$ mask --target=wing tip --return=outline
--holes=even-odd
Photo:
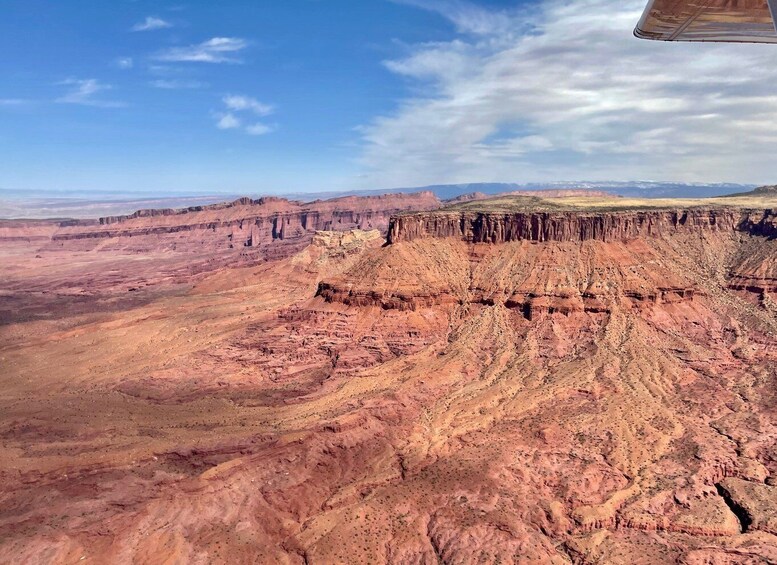
[[[699,42],[752,43],[773,44],[777,43],[777,0],[763,0],[763,6],[755,11],[762,20],[769,20],[770,27],[774,32],[770,34],[768,28],[764,29],[764,21],[758,23],[744,19],[735,26],[719,24],[718,29],[706,30],[694,30],[691,26],[705,8],[698,8],[696,13],[689,11],[690,0],[669,2],[671,0],[649,0],[643,14],[632,33],[636,39],[666,42]],[[679,16],[683,19],[673,21],[666,16]]]
[[[654,41],[659,39],[655,35],[645,31],[638,26],[633,29],[633,36],[639,39],[648,40],[654,40]]]

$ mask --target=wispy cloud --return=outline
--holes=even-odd
[[[180,47],[173,47],[163,51],[154,56],[155,60],[170,62],[192,62],[215,63],[242,63],[240,59],[234,56],[248,47],[248,42],[242,38],[220,37],[215,37],[199,44]]]
[[[257,123],[250,125],[245,128],[246,133],[253,135],[264,135],[270,133],[274,131],[274,127],[263,123],[257,122]]]
[[[131,69],[134,65],[134,61],[132,57],[122,57],[115,60],[115,64],[118,68],[123,69]]]
[[[104,100],[98,97],[99,94],[112,89],[111,85],[105,84],[96,79],[73,79],[71,78],[57,84],[69,87],[67,92],[62,96],[56,99],[56,102],[61,103],[76,104],[107,108],[115,108],[127,106],[122,102]]]
[[[29,102],[28,100],[15,98],[0,98],[0,107],[5,106],[7,107],[12,106],[20,106],[25,104]]]
[[[409,5],[438,13],[453,23],[460,32],[471,34],[482,35],[513,33],[527,25],[520,25],[521,20],[528,22],[522,13],[515,9],[490,10],[464,0],[392,0],[396,3]]]
[[[156,88],[163,89],[194,89],[205,88],[209,85],[207,83],[195,80],[159,79],[150,82],[150,85]]]
[[[223,114],[217,114],[218,120],[216,124],[218,128],[223,130],[240,128],[242,126],[242,122],[237,117],[230,113]]]
[[[213,114],[217,121],[216,126],[220,129],[240,129],[250,135],[265,135],[275,130],[275,126],[258,121],[254,116],[266,117],[274,112],[274,106],[260,102],[255,98],[239,95],[229,95],[221,98],[226,111]]]
[[[136,24],[130,30],[134,32],[150,31],[174,27],[173,25],[167,21],[157,17],[147,16],[144,21]]]
[[[777,81],[777,49],[756,45],[666,44],[636,40],[630,34],[644,7],[644,0],[539,0],[531,13],[485,8],[457,0],[403,0],[407,3],[441,14],[452,22],[459,33],[453,40],[409,46],[407,56],[385,62],[388,69],[411,82],[414,94],[399,103],[397,110],[377,118],[359,130],[364,139],[363,165],[374,183],[399,186],[480,180],[538,181],[565,178],[615,179],[668,178],[690,181],[720,181],[763,182],[774,177],[773,157],[777,150],[777,98],[772,87]]]
[[[272,113],[274,109],[273,106],[263,103],[254,98],[237,95],[228,95],[223,98],[223,102],[228,109],[236,111],[249,111],[259,116],[266,116]]]

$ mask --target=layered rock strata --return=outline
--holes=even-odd
[[[345,276],[321,280],[316,294],[327,302],[360,307],[377,306],[384,310],[418,310],[456,305],[502,306],[529,320],[558,313],[568,316],[578,313],[609,314],[614,307],[648,308],[660,304],[666,305],[693,301],[697,294],[703,293],[691,279],[679,276],[665,268],[657,251],[641,241],[606,243],[596,241],[576,242],[547,242],[541,245],[526,241],[515,241],[497,245],[480,246],[445,239],[394,244],[379,263],[367,258],[361,266]],[[444,266],[446,261],[469,267],[466,272],[451,271]],[[398,275],[410,284],[399,285],[390,284]],[[429,263],[436,267],[430,272]]]
[[[431,191],[412,194],[389,194],[373,197],[348,197],[304,203],[280,198],[240,199],[230,203],[181,209],[141,210],[131,215],[101,218],[98,224],[77,221],[72,225],[61,225],[51,238],[54,245],[68,245],[86,249],[104,245],[104,240],[117,240],[109,245],[142,248],[230,248],[255,247],[275,241],[292,240],[309,240],[316,231],[324,230],[377,229],[385,233],[390,216],[403,211],[435,209],[441,204]]]
[[[455,237],[471,243],[499,243],[522,240],[537,241],[620,241],[641,236],[654,237],[680,232],[699,231],[730,231],[735,230],[768,237],[777,237],[777,209],[743,210],[735,208],[701,209],[693,208],[685,210],[662,210],[605,212],[549,211],[497,213],[493,212],[445,211],[399,215],[392,217],[388,230],[388,242],[394,243],[432,237]]]

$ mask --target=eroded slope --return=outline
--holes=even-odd
[[[0,562],[71,562],[348,563],[757,563],[777,560],[777,537],[774,530],[777,465],[777,320],[768,283],[777,252],[776,242],[761,235],[723,228],[682,230],[610,241],[516,241],[474,245],[458,237],[426,238],[383,246],[376,234],[321,235],[303,252],[283,261],[225,271],[207,278],[184,296],[169,297],[69,329],[12,344],[2,349],[3,502],[0,517]]]

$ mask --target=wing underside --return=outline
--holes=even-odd
[[[777,43],[777,33],[773,16],[777,16],[777,0],[651,0],[635,31],[638,38],[668,41],[703,41]]]

